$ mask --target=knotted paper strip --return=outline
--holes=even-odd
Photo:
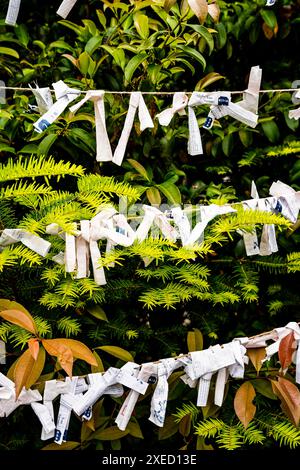
[[[7,246],[15,243],[20,242],[30,249],[34,251],[40,255],[44,257],[48,254],[51,246],[51,243],[45,240],[38,236],[25,231],[20,229],[4,229],[0,237],[0,246]]]
[[[4,341],[0,340],[0,364],[6,364],[6,346]]]
[[[115,421],[119,429],[124,431],[126,428],[130,419],[137,401],[140,395],[139,391],[131,389],[124,402],[123,403]],[[139,380],[143,383],[148,383],[151,376],[156,382],[157,372],[157,366],[153,363],[147,363],[142,365],[140,369],[135,369],[134,374],[138,380]]]
[[[253,128],[256,127],[258,121],[258,117],[257,113],[258,111],[259,93],[262,75],[262,71],[259,65],[251,68],[248,85],[248,88],[244,91],[242,100],[236,103],[230,101],[228,106],[224,105],[212,106],[208,115],[207,121],[203,127],[207,129],[211,128],[215,119],[219,119],[228,115]]]
[[[37,84],[36,83],[36,88],[31,87],[30,83],[29,86],[31,88],[36,100],[38,108],[39,113],[42,115],[46,113],[53,105],[53,101],[50,89],[49,87],[39,88]],[[31,108],[36,108],[32,106],[31,106]]]
[[[71,381],[68,380],[64,381],[54,380],[46,381],[45,384],[43,400],[43,404],[48,410],[51,418],[54,423],[54,416],[53,401],[59,396],[64,393],[69,393],[71,389]],[[55,424],[53,429],[49,430],[42,427],[41,440],[47,440],[55,436]]]
[[[9,2],[5,23],[12,26],[15,26],[17,21],[18,16],[21,3],[21,0],[9,0]]]
[[[116,148],[114,154],[112,161],[117,165],[121,165],[125,154],[127,145],[129,138],[133,125],[137,109],[140,123],[140,128],[141,132],[148,128],[153,128],[154,126],[153,122],[145,103],[141,92],[133,92],[130,97],[129,106],[124,125],[121,135],[120,139]]]
[[[195,105],[196,106],[207,104],[213,104],[217,105],[222,104],[226,106],[229,104],[231,98],[229,93],[221,92],[213,92],[209,94],[205,93],[197,92],[193,92],[191,97],[188,103],[188,125],[189,129],[188,152],[190,155],[194,155],[203,154],[203,150],[201,136],[197,118],[194,109]]]
[[[42,133],[44,131],[58,118],[71,102],[80,96],[80,90],[70,88],[61,80],[52,84],[55,92],[55,95],[57,100],[51,107],[37,122],[33,124],[35,129],[38,133]]]
[[[72,9],[75,5],[77,1],[78,0],[63,0],[57,12],[58,15],[65,19],[69,14]]]
[[[164,424],[167,406],[169,388],[168,379],[174,370],[182,366],[180,360],[173,358],[164,359],[159,362],[157,366],[157,374],[158,378],[154,393],[153,394],[151,402],[151,411],[150,415],[149,420],[158,426],[162,428]]]
[[[107,132],[106,125],[105,113],[104,98],[105,92],[102,90],[90,90],[82,100],[78,103],[69,108],[71,112],[75,112],[85,103],[89,100],[93,101],[94,105],[95,120],[96,138],[96,160],[101,162],[112,161],[113,157],[110,143]]]
[[[161,126],[168,126],[176,113],[180,115],[184,115],[186,114],[185,109],[188,103],[188,96],[183,92],[176,92],[173,96],[173,100],[172,105],[171,107],[164,110],[160,113],[155,116],[158,120]]]

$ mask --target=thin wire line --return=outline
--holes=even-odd
[[[289,92],[300,91],[300,88],[286,88],[284,89],[273,89],[259,90],[258,94],[259,93],[272,93]],[[178,92],[172,91],[140,91],[141,94],[146,95],[173,95]],[[33,92],[34,89],[30,88],[18,87],[12,87],[0,86],[0,90],[26,91]],[[119,94],[121,95],[126,94],[130,95],[133,91],[114,91],[104,90],[104,93],[109,94]],[[68,94],[76,93],[85,94],[91,91],[95,90],[81,90],[75,91],[69,90]],[[247,90],[235,91],[229,91],[221,90],[223,93],[228,92],[232,94],[242,94]],[[190,95],[194,92],[191,91],[184,91],[185,94]],[[211,94],[214,91],[207,91],[203,93]],[[53,93],[56,92],[52,89],[49,90]]]

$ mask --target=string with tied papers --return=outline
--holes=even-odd
[[[121,368],[110,367],[105,373],[93,373],[83,377],[68,377],[63,380],[53,380],[45,381],[43,395],[37,390],[23,388],[21,392],[16,399],[15,383],[0,372],[0,418],[6,418],[21,405],[30,405],[42,425],[41,440],[54,439],[54,443],[61,444],[66,441],[72,412],[83,421],[89,421],[93,414],[93,406],[104,394],[113,397],[120,397],[124,395],[124,386],[127,391],[125,399],[115,420],[119,429],[124,431],[127,427],[140,395],[145,395],[150,385],[153,390],[151,399],[149,420],[160,428],[164,426],[167,408],[169,386],[168,379],[175,370],[184,369],[180,379],[191,388],[197,388],[197,406],[202,407],[207,406],[212,377],[216,376],[214,387],[214,404],[221,407],[223,403],[225,386],[229,377],[236,379],[244,379],[245,367],[248,363],[247,349],[265,348],[265,356],[262,363],[270,360],[274,354],[278,353],[281,341],[289,335],[293,335],[294,345],[294,352],[292,360],[296,367],[295,382],[300,384],[300,328],[298,323],[290,322],[284,327],[276,328],[272,331],[254,336],[250,338],[246,337],[235,338],[231,342],[221,345],[217,344],[201,351],[196,351],[170,358],[161,359],[139,365],[133,362],[128,362]],[[53,401],[59,398],[59,408],[57,418],[54,412]]]
[[[235,205],[241,205],[246,210],[258,210],[272,214],[279,214],[289,221],[294,224],[297,220],[300,207],[300,193],[284,183],[277,181],[272,184],[269,191],[271,197],[259,198],[254,181],[252,185],[252,199],[236,203],[220,205],[213,204],[200,207],[201,220],[193,227],[184,210],[179,206],[163,212],[154,206],[142,205],[143,214],[141,221],[135,230],[130,224],[130,217],[118,212],[114,207],[106,207],[98,212],[91,220],[82,220],[78,223],[74,222],[74,230],[70,233],[65,233],[58,224],[54,223],[46,226],[45,230],[46,234],[61,237],[65,242],[65,250],[51,256],[52,261],[65,266],[65,271],[72,274],[76,279],[89,278],[91,264],[94,281],[97,285],[101,286],[106,284],[105,270],[101,262],[100,242],[102,247],[106,242],[106,254],[113,252],[116,246],[129,247],[136,243],[142,243],[155,228],[154,237],[160,234],[166,239],[184,247],[192,247],[204,241],[204,232],[207,226],[215,217],[236,212]],[[0,251],[12,244],[20,242],[25,246],[43,257],[48,255],[52,244],[43,238],[22,229],[11,229],[7,228],[2,231],[0,238]],[[243,238],[247,256],[259,255],[265,256],[278,251],[275,229],[273,224],[264,224],[260,244],[258,240],[256,230],[251,232],[239,231]],[[143,256],[144,265],[148,266],[153,260]],[[108,267],[114,267],[112,261]]]
[[[173,118],[177,114],[184,116],[188,115],[188,127],[189,133],[187,149],[189,154],[193,156],[203,154],[203,148],[201,134],[195,109],[201,106],[210,106],[210,110],[203,126],[204,129],[211,129],[216,119],[229,116],[252,128],[256,127],[258,123],[258,109],[260,88],[262,76],[262,69],[258,66],[253,66],[250,72],[248,86],[243,93],[243,99],[237,102],[232,101],[232,93],[227,91],[207,92],[192,92],[190,99],[185,92],[174,92],[172,105],[155,116],[161,126],[169,126]],[[137,110],[140,126],[141,133],[146,129],[154,128],[154,123],[145,103],[142,92],[130,92],[130,97],[128,109],[119,141],[114,151],[112,150],[106,126],[106,122],[104,100],[106,91],[102,90],[89,90],[81,101],[69,108],[72,113],[76,112],[87,102],[91,100],[94,104],[95,125],[96,133],[96,160],[100,162],[111,161],[118,165],[122,165]],[[35,130],[40,133],[46,130],[81,93],[80,90],[70,88],[61,80],[53,84],[55,95],[57,100],[53,105],[50,88],[32,89],[37,101],[37,107],[42,116],[34,125]],[[299,108],[290,112],[289,117],[298,119],[300,115]]]

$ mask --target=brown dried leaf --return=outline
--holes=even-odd
[[[246,428],[255,415],[256,411],[256,407],[253,403],[253,399],[255,398],[256,394],[255,390],[253,386],[250,381],[248,381],[243,383],[237,391],[234,400],[234,406],[235,412],[241,422],[244,426]]]
[[[190,7],[193,12],[198,18],[200,23],[203,23],[206,19],[208,12],[208,7],[207,0],[188,0],[188,3]]]
[[[278,377],[278,381],[271,381],[274,394],[280,398],[281,402],[281,407],[283,411],[290,420],[295,426],[298,426],[300,421],[300,392],[297,386],[288,380],[282,377]]]
[[[217,23],[219,22],[220,13],[220,9],[217,3],[212,3],[208,5],[208,13],[216,24]]]
[[[29,349],[27,349],[20,357],[17,362],[14,369],[14,379],[16,390],[16,398],[17,398],[25,385],[30,375],[35,362],[33,358]]]
[[[262,27],[265,37],[270,40],[274,36],[274,32],[273,32],[272,28],[271,28],[265,23],[263,23]]]
[[[38,356],[39,350],[39,340],[35,338],[32,338],[28,340],[27,344],[30,351],[34,360],[36,360]]]
[[[266,356],[266,352],[264,347],[260,347],[262,348],[250,348],[247,350],[247,354],[251,361],[253,365],[257,372],[258,374],[262,366],[262,361],[265,357]]]
[[[37,334],[37,329],[34,320],[31,315],[27,312],[19,310],[12,309],[10,310],[4,310],[0,312],[0,317],[1,317],[5,320],[10,322],[21,327],[34,334]]]
[[[187,437],[190,433],[191,429],[191,414],[189,413],[182,418],[179,424],[179,432],[183,437]]]
[[[288,335],[283,338],[280,342],[278,354],[280,363],[284,374],[292,362],[292,358],[295,350],[296,350],[297,346],[296,342],[294,338],[294,333],[292,330]]]

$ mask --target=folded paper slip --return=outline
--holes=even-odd
[[[75,5],[77,1],[78,0],[63,0],[57,12],[58,15],[65,19],[69,14],[72,9]]]

